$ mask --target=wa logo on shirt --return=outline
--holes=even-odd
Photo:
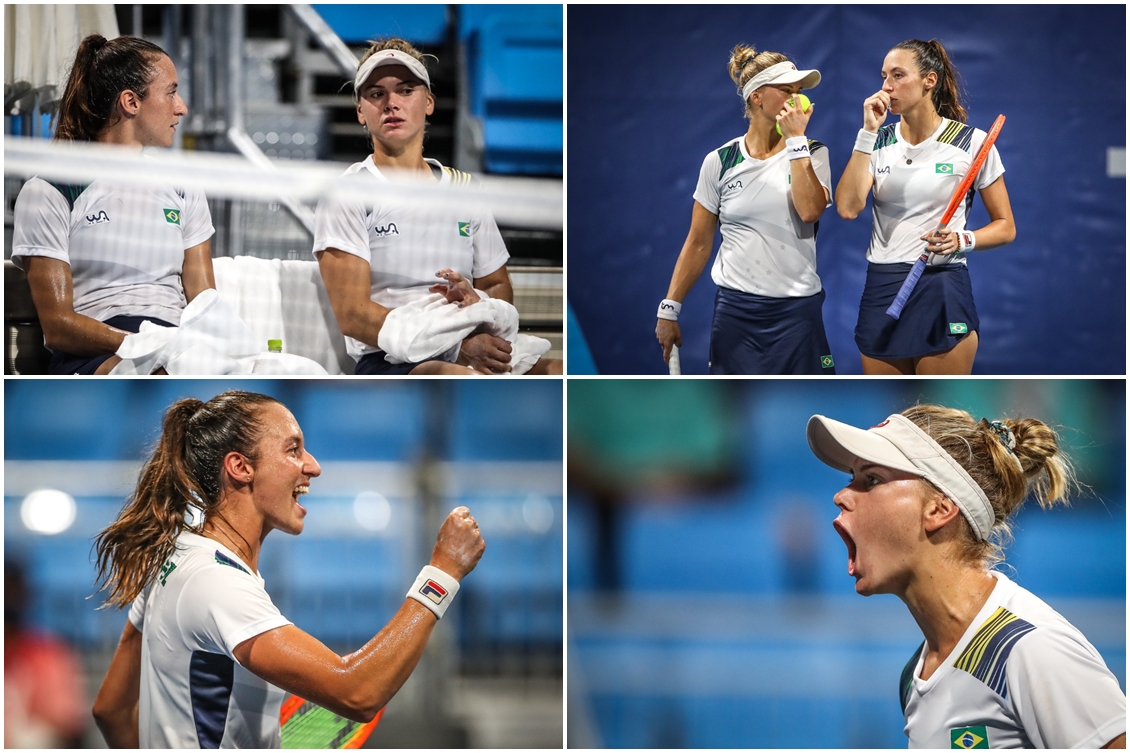
[[[976,726],[950,730],[951,744],[951,749],[955,748],[960,749],[989,749],[986,726]]]

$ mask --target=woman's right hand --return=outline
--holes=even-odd
[[[890,107],[890,95],[881,90],[865,100],[864,105],[864,130],[871,132],[877,132],[884,122]]]
[[[470,513],[468,508],[462,506],[454,509],[448,516],[440,528],[429,564],[460,580],[475,568],[485,549],[485,544],[477,523]]]
[[[664,362],[669,363],[672,345],[682,347],[681,331],[677,322],[664,319],[659,319],[657,323],[656,332],[657,339],[662,347]]]

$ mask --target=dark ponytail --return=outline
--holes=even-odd
[[[914,52],[917,58],[920,75],[924,77],[931,71],[937,73],[938,81],[931,94],[936,111],[943,117],[963,123],[967,122],[967,111],[961,103],[961,95],[956,70],[952,64],[944,47],[938,40],[933,39],[927,42],[920,40],[909,40],[896,45],[891,49],[900,49]]]
[[[221,517],[223,461],[228,453],[237,452],[253,463],[258,460],[257,445],[262,432],[260,414],[262,405],[278,402],[269,396],[241,391],[227,391],[205,403],[193,398],[178,400],[166,412],[160,437],[149,460],[142,470],[137,486],[117,520],[96,537],[97,562],[99,590],[109,588],[108,605],[123,607],[131,603],[153,579],[173,551],[176,539],[184,529],[199,533],[203,525],[191,525],[187,519],[190,504],[202,510],[204,521],[214,515]]]
[[[96,33],[83,39],[78,48],[57,112],[55,134],[57,140],[94,141],[104,128],[116,122],[116,108],[119,95],[125,90],[132,90],[143,100],[148,94],[149,84],[156,75],[155,61],[167,53],[158,46],[140,38],[123,36],[109,41]]]

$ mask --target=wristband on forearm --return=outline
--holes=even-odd
[[[879,133],[872,133],[868,132],[864,129],[860,129],[857,135],[854,151],[858,151],[867,154],[871,154],[874,150],[875,144]]]
[[[802,136],[786,138],[786,150],[790,161],[798,159],[810,158],[810,154],[807,137]]]
[[[659,305],[657,314],[657,318],[677,322],[682,306],[680,302],[668,299],[663,299]]]
[[[971,231],[960,231],[957,233],[958,241],[958,252],[965,252],[974,250],[976,245],[976,241],[974,233]]]
[[[422,569],[406,596],[419,602],[433,612],[438,619],[442,618],[459,588],[459,581],[438,568],[428,565]]]

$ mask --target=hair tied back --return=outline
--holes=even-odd
[[[998,438],[1008,451],[1011,454],[1015,455],[1016,441],[1015,434],[1002,421],[993,421],[989,423],[990,429],[995,432]]]

